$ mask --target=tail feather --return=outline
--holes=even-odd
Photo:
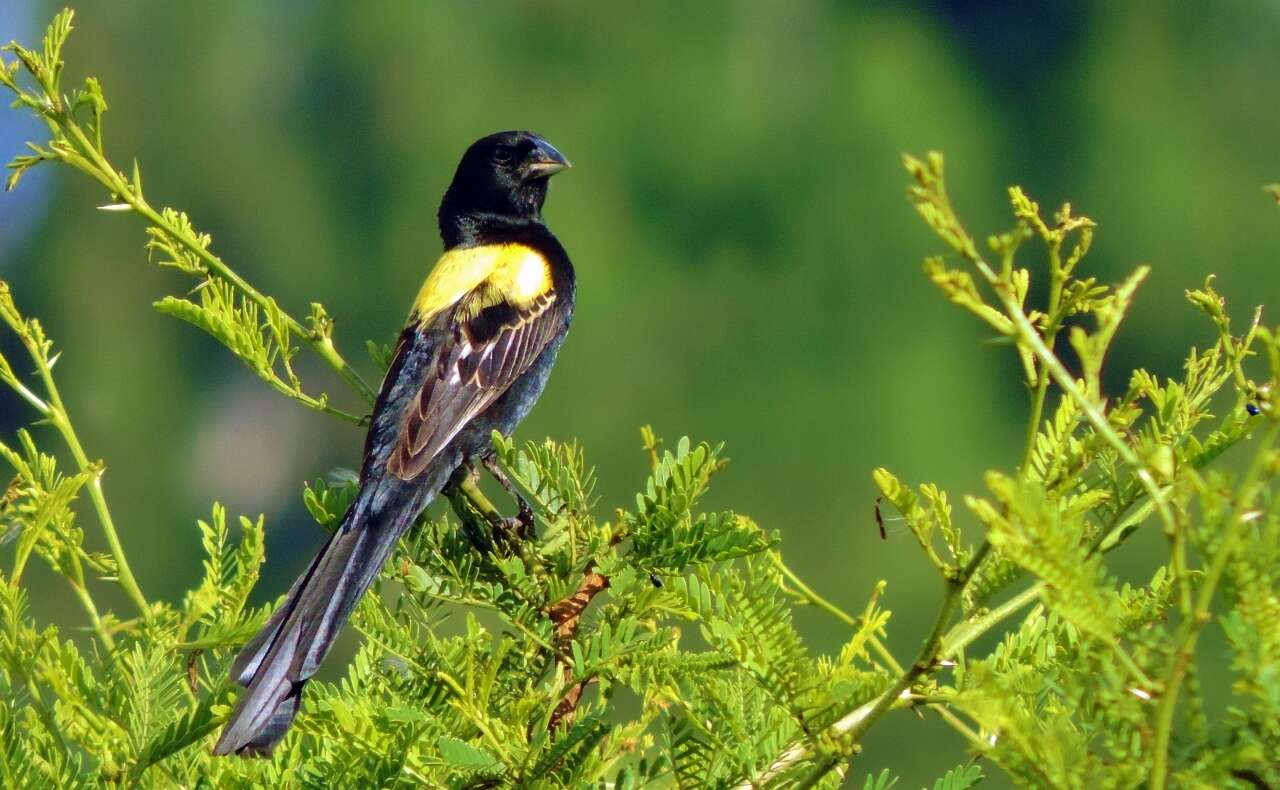
[[[415,497],[369,513],[363,491],[318,556],[291,588],[284,604],[273,614],[259,634],[244,647],[231,666],[231,677],[246,687],[214,750],[214,754],[268,755],[288,729],[298,711],[303,685],[313,676],[354,607],[372,583],[403,532],[426,503]]]
[[[232,680],[242,686],[247,686],[251,683],[263,660],[272,647],[284,621],[295,609],[300,589],[312,578],[317,566],[328,550],[328,542],[287,592],[284,603],[280,605],[254,637],[242,647],[232,664],[230,672]],[[337,535],[329,538],[329,544]]]

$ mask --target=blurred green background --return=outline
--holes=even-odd
[[[786,557],[802,576],[843,607],[859,610],[878,579],[887,579],[891,646],[912,655],[940,597],[939,585],[901,532],[879,539],[869,470],[883,464],[911,482],[934,480],[958,495],[980,489],[983,470],[1017,463],[1026,404],[1008,348],[991,346],[978,322],[945,303],[921,275],[920,258],[941,249],[905,203],[901,151],[945,150],[954,198],[972,230],[982,235],[1009,227],[1004,187],[1019,182],[1047,208],[1067,199],[1101,224],[1088,268],[1112,282],[1143,261],[1153,264],[1109,367],[1113,392],[1135,364],[1172,375],[1188,347],[1211,337],[1181,294],[1213,272],[1236,312],[1276,299],[1280,217],[1258,186],[1277,177],[1276,42],[1280,13],[1277,3],[1188,4],[916,2],[486,3],[118,2],[81,4],[68,54],[68,81],[100,76],[109,102],[107,148],[119,167],[138,157],[151,201],[188,210],[227,262],[298,315],[320,300],[337,319],[340,348],[376,381],[363,340],[391,341],[438,247],[434,210],[460,153],[475,137],[504,128],[531,128],[550,138],[576,165],[555,181],[546,214],[580,270],[579,314],[547,393],[519,436],[581,439],[600,472],[601,513],[628,501],[646,473],[637,427],[651,422],[662,436],[726,441],[733,464],[717,481],[713,505],[735,508],[782,532]],[[150,309],[150,302],[189,283],[146,262],[138,220],[92,209],[106,198],[81,176],[43,169],[0,200],[0,274],[66,351],[57,372],[89,453],[108,460],[107,492],[140,582],[150,596],[174,596],[193,582],[200,562],[195,524],[216,498],[236,513],[267,513],[269,564],[260,599],[281,593],[321,540],[300,504],[300,482],[358,463],[361,431],[301,409],[270,392],[209,338]],[[915,788],[962,758],[960,740],[935,722],[898,713],[876,728],[853,775],[890,767]],[[21,1],[0,5],[0,38],[35,42],[55,6]],[[818,612],[800,611],[798,624],[815,650],[835,651],[848,633]],[[0,115],[0,151],[9,156],[42,128],[11,110]],[[342,383],[308,359],[303,379],[357,409]],[[55,587],[35,600],[38,613],[72,622],[71,597]],[[32,415],[0,392],[0,422],[5,440]],[[1139,548],[1116,558],[1117,572],[1142,565]]]

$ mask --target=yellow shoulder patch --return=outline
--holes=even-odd
[[[484,284],[495,295],[523,308],[551,287],[550,265],[541,254],[529,247],[517,244],[503,244],[453,249],[444,253],[433,268],[414,302],[413,311],[419,321],[425,321],[459,301],[463,296]]]

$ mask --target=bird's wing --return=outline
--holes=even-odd
[[[497,267],[491,275],[460,297],[450,309],[438,311],[434,322],[445,336],[435,350],[435,364],[427,367],[421,389],[407,404],[398,438],[388,461],[389,472],[403,480],[413,480],[465,425],[507,390],[565,326],[564,304],[553,290],[540,255],[535,263],[530,259]]]

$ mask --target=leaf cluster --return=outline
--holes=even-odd
[[[959,621],[923,655],[926,662],[952,673],[920,672],[908,687],[946,700],[957,727],[981,754],[1030,787],[1276,786],[1280,747],[1268,724],[1275,711],[1263,700],[1269,635],[1279,627],[1258,619],[1278,592],[1274,561],[1275,415],[1268,396],[1280,370],[1280,351],[1258,308],[1240,332],[1211,281],[1185,295],[1210,321],[1206,345],[1189,351],[1181,378],[1165,379],[1137,369],[1123,394],[1105,394],[1100,373],[1125,313],[1146,273],[1145,266],[1113,288],[1077,272],[1090,246],[1095,224],[1064,206],[1049,223],[1019,188],[1009,190],[1015,228],[989,238],[990,263],[962,225],[947,194],[940,155],[922,159],[906,158],[912,203],[965,269],[940,256],[926,261],[926,272],[950,300],[969,310],[1014,348],[1022,364],[1031,415],[1024,454],[1016,469],[986,474],[987,492],[962,498],[981,541],[972,554],[964,554],[943,495],[927,484],[917,493],[883,469],[875,475],[884,496],[899,509],[961,603]],[[1197,640],[1208,627],[1219,627],[1233,648],[1237,681],[1227,715],[1210,719],[1198,681]],[[1149,559],[1147,583],[1123,582],[1108,568],[1107,555],[1136,530],[1152,522],[1166,538],[1167,554]],[[1028,304],[1032,271],[1019,264],[1019,248],[1031,239],[1045,247],[1047,304]],[[989,655],[967,652],[977,633],[1031,603],[1034,607]],[[1215,464],[1229,449],[1246,443],[1244,472]],[[1024,589],[997,606],[990,603],[1020,580]],[[946,560],[933,550],[934,532],[944,535]],[[1058,354],[1060,336],[1075,354],[1071,363]]]

